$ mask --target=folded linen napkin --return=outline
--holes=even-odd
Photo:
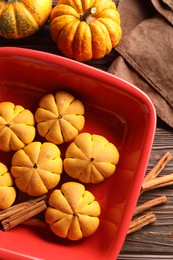
[[[173,0],[129,0],[127,1],[119,0],[118,10],[121,16],[121,24],[123,32],[123,37],[119,44],[115,49],[118,54],[108,70],[111,73],[126,80],[139,88],[149,96],[155,106],[158,117],[159,117],[170,126],[173,127]]]

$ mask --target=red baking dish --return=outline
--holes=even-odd
[[[66,259],[75,260],[79,259],[86,260],[115,260],[118,256],[124,242],[132,215],[138,199],[143,178],[145,174],[151,150],[155,132],[156,122],[156,117],[155,110],[152,103],[148,97],[136,87],[123,80],[108,73],[78,62],[56,55],[22,48],[6,47],[0,47],[0,102],[9,101],[19,104],[29,109],[34,113],[42,96],[48,93],[53,93],[59,90],[64,90],[70,92],[84,103],[86,123],[82,132],[88,132],[103,135],[116,146],[120,154],[120,159],[114,174],[103,182],[98,184],[86,185],[87,189],[91,191],[95,196],[101,207],[100,224],[98,229],[92,236],[76,241],[70,241],[58,237],[53,234],[48,227],[34,227],[23,225],[17,226],[6,232],[0,229],[0,260],[13,259],[17,260],[21,259],[68,260]],[[10,169],[11,163],[11,153],[0,152],[1,162],[5,163]]]

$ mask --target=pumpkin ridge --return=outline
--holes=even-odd
[[[18,137],[14,131],[8,127],[7,128],[4,124],[4,130],[2,134],[1,133],[0,137],[4,137],[3,136],[8,134],[9,131],[10,135],[9,138],[9,142],[8,146],[9,150],[13,150],[13,146],[11,140],[15,138],[20,142],[22,143],[22,147],[24,145],[24,141],[22,141],[22,139]]]
[[[81,1],[82,5],[82,9],[84,13],[89,7],[90,9],[93,3],[90,1]],[[88,6],[85,5],[88,4]],[[96,0],[94,0],[94,1],[95,1]]]
[[[112,43],[110,38],[110,34],[105,24],[100,21],[101,20],[96,20],[95,22],[99,27],[102,32],[102,35],[106,36],[105,37],[105,47],[106,45],[105,51],[105,55],[111,51],[112,47]]]
[[[25,2],[21,2],[21,3],[23,6],[28,12],[31,16],[32,17],[34,17],[34,19],[36,22],[38,26],[38,22],[37,19],[39,20],[40,18],[38,15],[39,14],[35,12],[34,7],[32,10],[29,6],[29,4],[28,6],[26,2],[24,3]],[[37,18],[36,17],[37,15]]]
[[[96,23],[90,23],[89,25],[91,30],[92,40],[93,57],[93,59],[98,59],[98,57],[103,56],[106,54],[105,39],[103,39],[103,37],[105,38],[102,33],[102,31],[99,26],[98,27]]]
[[[70,6],[66,4],[60,4],[62,5],[57,5],[54,11],[55,12],[52,12],[50,16],[50,20],[54,19],[55,18],[57,17],[55,16],[63,17],[61,16],[68,15],[73,16],[78,19],[79,19],[80,16],[74,7]]]
[[[60,126],[63,128],[61,123],[62,118],[65,122],[69,124],[70,127],[71,125],[74,129],[78,130],[80,129],[77,129],[75,125],[70,121],[62,116],[62,117],[61,121],[60,119]],[[75,114],[70,114],[73,115],[77,117],[77,115]],[[80,115],[79,114],[79,116],[80,116]]]
[[[64,126],[63,128],[62,121],[61,120],[63,119],[59,120],[60,129],[62,136],[63,140],[66,140],[65,135]],[[78,131],[78,129],[71,124],[68,120],[66,120],[63,118],[64,121],[68,124],[70,128],[74,128],[73,129]]]
[[[91,156],[92,155],[87,156],[87,154],[82,150],[80,146],[78,146],[75,142],[76,147],[79,148],[80,152],[86,157],[86,160],[90,160]],[[92,150],[91,149],[91,151],[92,151]],[[69,158],[70,158],[70,157],[69,156]],[[82,160],[82,159],[81,158],[81,160]]]
[[[23,192],[26,192],[28,190],[30,181],[33,175],[33,172],[30,176],[28,184],[26,186],[26,190],[24,191],[23,189]],[[21,175],[16,177],[15,178],[15,183],[18,183],[16,182],[22,178]],[[28,168],[28,167],[27,166],[27,168]]]
[[[31,28],[25,32],[24,31],[24,35],[26,33],[27,35],[27,32],[34,29],[36,32],[39,29],[38,22],[35,18],[34,15],[34,10],[32,10],[33,12],[32,14],[29,9],[28,10],[27,5],[22,2],[15,2],[14,1],[13,6],[15,16],[16,26],[16,35],[19,34],[20,36],[20,28],[19,30],[20,25],[19,21],[21,20],[21,16],[19,16],[19,12],[18,12],[21,8],[22,6],[22,10],[26,10],[23,17],[22,16],[22,21],[23,23],[27,21],[27,25]],[[20,8],[18,7],[19,3],[20,3],[21,7]],[[24,18],[26,19],[23,19]]]
[[[103,18],[109,18],[113,20],[120,25],[120,15],[116,9],[109,8],[105,8],[105,9],[100,11],[100,12],[96,14],[96,19]]]
[[[65,136],[64,138],[63,130],[61,126],[61,120],[57,119],[59,121],[59,125],[60,127],[59,128],[63,141],[65,141]],[[50,128],[49,130],[51,130]]]
[[[57,99],[56,101],[56,97],[54,97],[55,102],[57,109],[57,113],[62,115],[62,116],[65,115],[66,109],[68,109],[68,108],[75,100],[74,96],[73,99],[69,102],[65,102],[64,106],[63,107],[63,111],[62,109],[61,113],[58,112],[60,112],[59,109],[59,105]],[[68,115],[68,112],[67,113]]]
[[[87,31],[87,29],[89,29],[91,37],[91,42],[90,40],[91,45],[90,46],[87,42],[88,45],[89,46],[87,47],[92,46],[92,39],[91,30],[89,25],[87,25],[86,27],[85,25],[85,30],[84,37]],[[83,57],[85,52],[86,46],[83,45],[86,44],[83,39],[82,44],[82,49]],[[91,47],[90,51],[91,55],[90,53],[91,57],[93,56],[92,47]],[[88,47],[87,49],[89,49]]]
[[[108,30],[109,34],[112,44],[113,47],[115,47],[119,42],[122,36],[122,32],[121,28],[118,23],[114,20],[110,18],[99,18],[99,21],[106,26],[107,30]],[[116,28],[116,33],[112,31],[112,27],[115,28]],[[115,26],[114,27],[110,25],[112,24],[113,22]],[[109,20],[110,22],[110,23],[108,22]]]
[[[97,9],[96,13],[94,15],[96,19],[99,17],[103,17],[101,16],[105,14],[104,13],[109,12],[109,10],[112,10],[112,7],[110,6],[105,6],[100,10]],[[108,18],[106,14],[105,18]],[[116,8],[115,11],[117,12]]]
[[[15,33],[16,35],[20,32],[18,32],[17,19],[16,13],[17,7],[16,9],[16,4],[15,3],[11,6],[13,6],[13,10],[15,19],[14,19],[16,31]]]
[[[33,155],[37,157],[33,159],[35,160],[33,161],[27,152],[24,146],[23,150],[26,155],[30,160],[34,168],[35,163],[36,165],[39,157],[39,156],[41,148],[41,145],[43,145],[39,142],[34,142],[34,143],[30,145],[34,145],[33,144],[36,143],[39,145],[39,152],[38,153],[34,152],[36,153]],[[28,147],[27,145],[26,147]]]
[[[6,10],[6,4],[2,3],[0,3],[4,6],[1,6],[0,11],[0,16],[3,15],[3,14]]]
[[[0,113],[0,126],[4,126],[5,123],[7,123],[3,116],[2,117]]]
[[[77,18],[72,15],[62,15],[54,18],[50,18],[50,26],[52,39],[56,42],[57,42],[59,35],[61,32],[65,27],[67,23],[65,22],[64,21],[68,20],[67,19],[67,18],[71,21],[69,22],[74,22]],[[59,29],[58,33],[56,32],[55,34],[54,27],[56,31],[57,30],[56,28],[58,24],[58,28],[59,27],[62,22],[62,24],[61,27],[63,28]],[[63,19],[63,21],[63,22],[60,21]]]
[[[29,188],[30,190],[30,185],[32,184],[29,182],[33,180],[31,179],[36,177],[33,175],[37,175],[37,177],[40,181],[44,187],[46,191],[47,190],[48,192],[48,190],[43,181],[42,180],[42,179],[39,174],[37,170],[37,169],[34,171],[33,172],[31,175],[30,180],[28,183],[26,192],[29,194],[28,191]]]
[[[15,119],[19,117],[22,113],[26,113],[24,112],[28,110],[26,109],[21,110],[19,113],[18,113],[14,115],[11,119],[12,120],[8,120],[10,121],[6,123],[9,123],[11,125],[24,125],[22,124],[29,126],[34,126],[34,122],[35,124],[34,120],[34,116],[33,119],[33,123],[29,122],[28,123],[26,122],[16,122]]]
[[[72,225],[74,222],[76,218],[76,216],[72,216],[70,225],[69,225],[67,233],[67,236],[69,239],[71,231],[73,227],[72,226],[74,225]],[[82,232],[81,228],[79,224],[79,222],[77,219],[78,225],[79,229],[80,227],[81,232]]]
[[[92,42],[91,38],[92,38],[91,34],[91,30],[89,25],[87,22],[83,21],[81,21],[80,24],[79,24],[75,34],[73,48],[74,58],[80,60],[78,61],[88,59],[92,57]],[[82,30],[82,35],[81,33]]]
[[[46,175],[44,176],[48,175],[48,172],[50,177],[50,174],[54,176],[59,176],[59,180],[58,181],[56,180],[58,182],[57,185],[59,183],[60,177],[61,174],[57,174],[57,173],[51,171],[51,172],[47,170],[43,170],[40,166],[39,168],[39,164],[38,167],[36,170],[38,174],[40,179],[44,185],[47,190],[52,189],[52,187],[47,185],[46,182],[46,181],[42,175]]]
[[[103,177],[106,177],[102,174],[103,173],[99,171],[97,165],[98,164],[100,163],[98,162],[94,162],[96,163],[92,163],[92,167],[95,168],[98,173],[99,174]],[[107,163],[109,162],[104,162]],[[101,161],[101,163],[102,163],[102,162]]]
[[[80,152],[78,153],[82,153],[82,154],[86,159],[87,161],[89,159],[86,154],[80,147],[80,146],[75,143],[73,144],[78,148],[76,149]],[[76,157],[73,156],[69,156],[71,157],[67,157],[72,159]],[[81,160],[83,159],[77,158]]]
[[[51,122],[52,120],[52,123],[48,130],[47,131],[45,135],[45,136],[50,132],[51,128],[55,122],[56,120],[57,122],[57,118],[53,118],[55,119],[45,120],[38,123],[42,124],[41,123]]]
[[[2,7],[1,5],[0,12],[0,16],[3,16],[6,11],[6,5],[5,3]],[[3,4],[3,3],[2,2],[2,4]]]
[[[94,167],[98,172],[100,175],[101,176],[105,179],[112,175],[114,173],[110,174],[107,174],[106,172],[102,170],[103,171],[100,170],[99,165],[103,165],[103,163],[107,165],[113,166],[114,170],[113,172],[116,170],[116,167],[113,163],[109,162],[102,162],[104,163],[100,162],[97,162],[96,165],[93,165],[93,169]]]
[[[0,125],[0,137],[1,137],[6,133],[7,129],[5,126],[5,123],[4,125]]]
[[[60,32],[58,40],[58,43],[60,51],[65,55],[66,55],[72,58],[74,57],[73,50],[73,41],[75,36],[76,30],[80,22],[77,18],[76,20],[66,24],[61,32]],[[64,39],[66,38],[65,34],[68,35],[70,35],[70,39],[68,40],[68,44],[66,47],[64,44]],[[68,34],[66,30],[68,29]]]
[[[64,216],[59,219],[55,219],[52,223],[51,221],[51,225],[54,224],[55,224],[61,221],[66,218],[68,217],[66,216]],[[61,212],[67,215],[71,215],[68,213],[66,213],[61,210]],[[56,209],[55,207],[54,209]],[[72,221],[71,220],[71,222],[72,222]]]
[[[57,113],[55,113],[49,110],[49,109],[50,108],[46,109],[42,107],[41,107],[37,110],[40,111],[38,110],[44,111],[44,118],[40,121],[38,120],[39,116],[37,115],[36,114],[36,119],[37,123],[50,121],[53,120],[57,119],[57,118],[59,114],[57,110]]]
[[[82,180],[84,175],[85,175],[85,169],[86,169],[86,167],[83,167],[83,169],[81,171],[78,175],[77,179]],[[88,164],[87,168],[90,167],[90,170],[89,170],[89,178],[88,179],[89,179],[89,182],[91,182],[91,164],[90,163]],[[83,170],[84,170],[84,171]],[[87,177],[88,177],[88,176]]]
[[[28,140],[28,133],[29,133],[33,132],[35,137],[35,127],[31,125],[19,123],[20,124],[11,124],[11,127],[9,126],[10,127],[6,126],[9,128],[11,135],[10,134],[10,139],[13,138],[18,140],[22,142],[24,144],[22,145],[28,144],[33,141],[33,137],[32,140],[30,137]],[[24,135],[22,134],[25,133]],[[10,142],[11,144],[11,139]],[[14,134],[14,138],[13,136]]]
[[[0,32],[2,32],[1,35],[2,37],[5,30],[6,31],[8,35],[12,33],[16,34],[16,27],[15,14],[13,5],[10,3],[7,7],[6,3],[1,13],[0,21],[1,20]],[[12,9],[10,10],[11,14],[10,12],[10,18],[8,15],[8,9]],[[9,29],[9,23],[11,27]]]
[[[72,6],[77,12],[81,12],[82,10],[82,5],[80,0],[70,0],[68,1],[69,0],[65,1],[66,3],[65,4],[69,6]],[[64,1],[63,0],[59,0],[58,3],[59,4],[64,4]]]
[[[11,131],[10,138],[10,148],[12,151],[12,145],[11,140],[14,139],[13,136],[14,135],[20,142],[24,144],[24,143],[20,137],[11,129],[9,130]]]
[[[97,153],[101,154],[103,150],[103,153],[105,148],[109,143],[108,140],[105,144],[104,142],[104,145],[101,146],[100,144],[99,151],[98,150],[94,157],[94,160],[97,156]],[[93,146],[95,142],[94,140],[92,143],[92,148],[91,153],[93,150]],[[91,157],[93,157],[92,155]],[[93,138],[94,138],[94,137],[93,136]]]
[[[71,204],[66,197],[64,192],[62,190],[61,192],[64,197],[72,212],[73,213],[68,213],[68,215],[71,215],[73,217],[74,210],[73,209]],[[73,219],[74,218],[72,218],[72,219]]]

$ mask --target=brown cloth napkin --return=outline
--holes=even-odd
[[[121,17],[121,24],[123,33],[123,37],[119,44],[115,49],[117,56],[107,71],[113,74],[124,79],[133,84],[147,94],[155,106],[158,117],[159,117],[170,126],[173,127],[173,0],[124,0],[120,0],[117,8]]]

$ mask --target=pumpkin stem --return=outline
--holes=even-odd
[[[36,169],[38,168],[37,164],[35,162],[33,168]]]
[[[73,216],[76,217],[80,218],[79,217],[79,216],[77,212],[73,212]]]
[[[96,7],[92,7],[90,8],[89,8],[85,11],[83,15],[80,16],[80,21],[85,21],[86,23],[90,23],[92,20],[92,15],[94,15],[95,14],[97,10]]]

